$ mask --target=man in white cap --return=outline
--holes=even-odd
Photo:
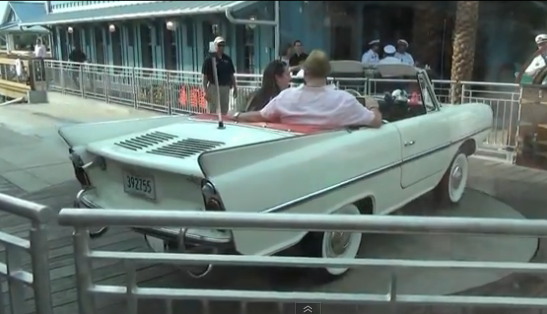
[[[224,115],[229,112],[229,103],[230,89],[233,88],[233,97],[237,97],[237,88],[235,76],[235,68],[232,59],[224,53],[225,43],[226,45],[224,38],[219,36],[214,39],[215,53],[213,53],[205,59],[202,66],[203,86],[205,93],[208,106],[208,111],[211,113],[216,113],[219,107]],[[214,78],[213,64],[213,57],[216,61],[216,73],[219,81]]]
[[[378,64],[400,64],[402,63],[400,59],[395,57],[396,49],[393,45],[386,45],[383,50],[384,50],[384,58],[380,60]]]
[[[371,41],[367,44],[370,46],[370,49],[363,54],[361,60],[364,65],[377,65],[380,60],[378,52],[379,52],[380,44],[380,39],[376,39]]]
[[[415,63],[413,57],[407,51],[409,45],[407,41],[403,39],[399,39],[397,42],[397,52],[395,53],[395,57],[399,59],[402,63],[414,66]]]
[[[535,41],[538,48],[541,52],[537,57],[535,57],[525,71],[525,75],[526,74],[530,76],[535,76],[537,72],[541,69],[546,66],[547,62],[547,34],[541,34],[535,37]]]

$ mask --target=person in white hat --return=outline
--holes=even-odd
[[[386,45],[383,50],[384,50],[384,58],[380,60],[378,64],[400,64],[402,63],[400,59],[395,57],[396,49],[393,45]]]
[[[371,40],[368,44],[370,48],[369,50],[365,52],[362,56],[361,62],[365,65],[377,65],[380,60],[378,52],[379,52],[380,46],[380,39]]]
[[[399,39],[397,42],[397,52],[395,53],[395,57],[399,59],[402,63],[414,66],[415,63],[413,58],[411,54],[407,52],[408,47],[409,45],[407,41],[403,39]]]
[[[542,52],[536,57],[535,57],[525,71],[525,75],[526,74],[530,76],[535,76],[539,70],[546,66],[547,62],[547,34],[540,34],[535,37],[535,41],[538,48]]]
[[[219,108],[224,115],[229,111],[229,105],[230,89],[232,89],[233,97],[237,97],[237,88],[235,76],[235,68],[232,59],[224,53],[224,50],[226,43],[223,37],[218,36],[214,40],[215,52],[213,53],[205,59],[202,68],[203,82],[203,86],[205,93],[208,106],[208,111],[211,113],[216,113]],[[213,64],[213,58],[215,58],[216,64],[216,72],[218,80],[218,86],[216,86],[217,79],[214,77]]]

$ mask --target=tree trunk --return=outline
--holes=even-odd
[[[459,82],[467,80],[471,80],[473,71],[475,54],[475,48],[479,10],[479,1],[458,1],[457,4],[453,43],[453,52],[451,74],[451,80],[457,82],[451,85],[451,103],[460,103],[462,94],[462,88]]]

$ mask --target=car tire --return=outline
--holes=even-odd
[[[359,253],[362,240],[362,233],[321,232],[310,232],[304,238],[301,243],[301,249],[307,257],[332,258],[357,258]],[[309,278],[319,282],[329,282],[346,274],[350,268],[314,268],[308,270],[312,273]],[[356,215],[360,215],[361,213],[358,207],[353,204],[349,204],[342,207],[331,214]]]
[[[442,204],[458,204],[463,196],[465,191],[468,177],[468,172],[469,168],[467,155],[460,151],[458,151],[444,175],[434,191],[435,197],[438,202]]]

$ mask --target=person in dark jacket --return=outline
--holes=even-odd
[[[79,46],[75,46],[74,48],[69,55],[69,61],[76,63],[74,64],[70,67],[71,72],[72,70],[72,75],[73,81],[76,87],[76,89],[80,89],[80,72],[82,68],[82,63],[86,62],[87,58],[85,54],[81,49]]]
[[[289,61],[289,65],[291,69],[292,75],[296,75],[300,69],[300,65],[307,59],[308,55],[304,51],[303,45],[301,41],[297,40],[293,42],[294,53],[292,56]]]

